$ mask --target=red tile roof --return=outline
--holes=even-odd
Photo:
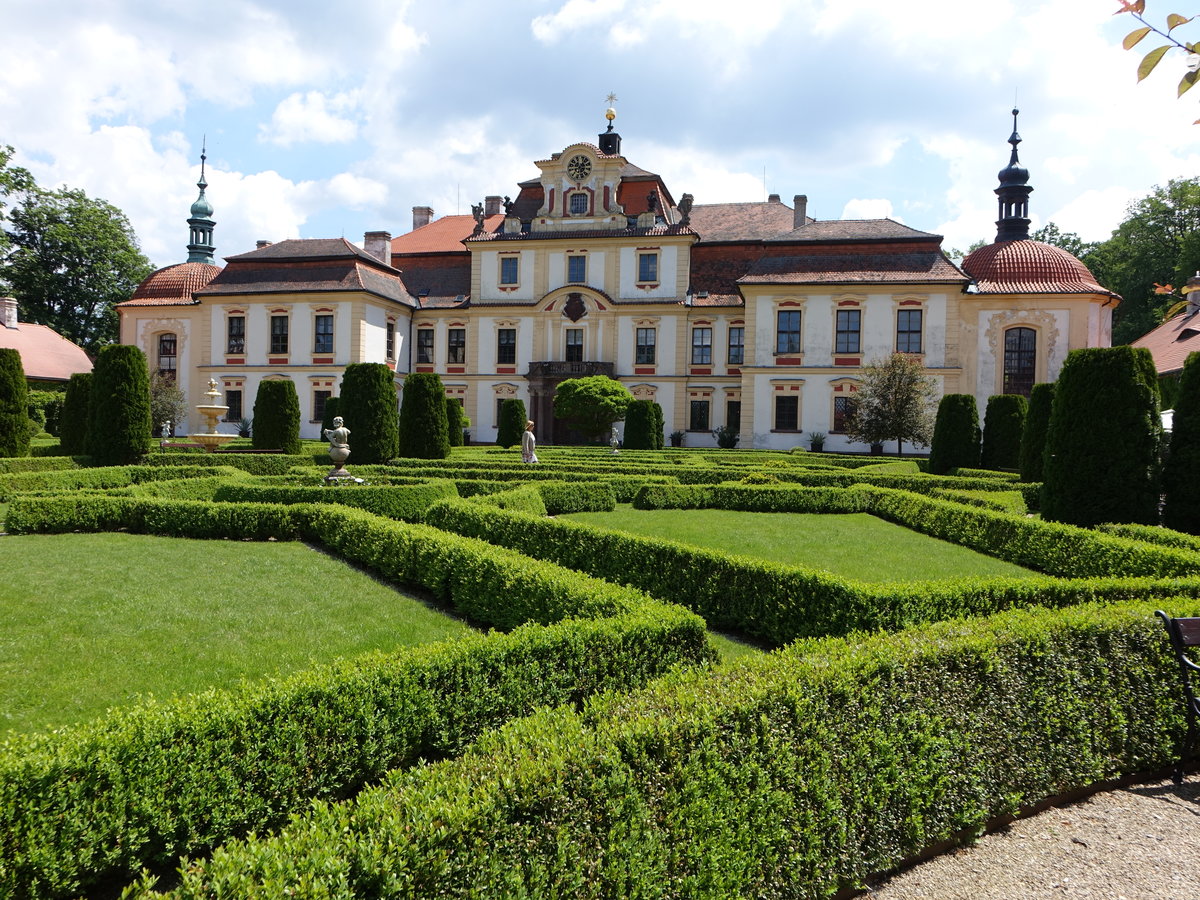
[[[942,240],[940,235],[919,231],[889,218],[862,220],[811,220],[801,227],[776,236],[773,240],[788,242],[816,241],[820,242],[876,240]]]
[[[465,252],[461,242],[471,236],[475,227],[475,221],[473,215],[452,215],[439,218],[420,228],[392,239],[392,256],[421,253]],[[504,219],[503,215],[486,216],[484,221],[485,231],[490,232],[499,229]]]
[[[1095,293],[1119,299],[1116,295],[1100,285],[1085,264],[1068,252],[1056,246],[1027,239],[992,243],[971,253],[962,261],[962,267],[976,282],[978,294],[1035,293]]]
[[[1149,348],[1159,374],[1175,373],[1181,370],[1189,353],[1200,350],[1200,312],[1189,313],[1185,312],[1175,316],[1155,329],[1132,342],[1131,346]]]
[[[120,307],[188,305],[194,304],[193,293],[207,286],[222,270],[219,266],[196,262],[187,262],[166,267],[153,272],[138,287],[130,299],[116,305]]]
[[[701,236],[702,242],[716,242],[758,240],[767,240],[792,230],[794,226],[794,210],[778,201],[709,204],[696,204],[690,214],[690,226]]]
[[[25,374],[30,379],[67,382],[72,374],[92,372],[92,364],[86,353],[77,345],[63,337],[47,326],[18,322],[16,326],[11,328],[0,325],[0,347],[16,349],[20,353]]]

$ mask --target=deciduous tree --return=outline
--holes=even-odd
[[[881,444],[890,440],[897,441],[897,455],[901,453],[903,441],[926,446],[932,438],[937,387],[934,379],[926,375],[922,364],[903,354],[895,353],[883,360],[871,363],[864,367],[862,384],[853,396],[851,416],[846,429],[847,435],[853,440],[871,444]]]
[[[614,422],[624,420],[629,403],[634,399],[624,384],[606,376],[598,375],[566,380],[558,384],[553,401],[555,415],[568,422],[589,438],[600,439],[607,437]]]

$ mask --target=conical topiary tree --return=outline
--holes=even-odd
[[[86,454],[88,443],[88,429],[89,403],[93,373],[76,373],[71,376],[67,386],[60,422],[60,450],[63,455],[75,456]]]
[[[944,396],[939,403],[934,429],[928,466],[928,471],[933,474],[944,474],[951,469],[961,467],[977,467],[980,462],[980,431],[977,408],[974,396],[969,394],[949,394]]]
[[[1054,395],[1045,451],[1041,511],[1044,519],[1090,527],[1104,522],[1153,524],[1158,520],[1160,422],[1157,398],[1157,379],[1152,357],[1147,349],[1122,346],[1110,348],[1089,348],[1070,351],[1063,366]]]
[[[444,459],[450,455],[450,445],[447,430],[444,386],[436,373],[409,373],[405,380],[399,416],[400,439],[398,455],[402,457],[432,459]]]
[[[151,442],[152,428],[149,372],[145,355],[139,348],[128,345],[111,345],[100,350],[94,365],[89,401],[88,452],[95,464],[104,466],[133,464],[139,461],[148,451]]]
[[[342,415],[340,407],[340,397],[330,397],[326,399],[322,421],[322,437],[324,437],[324,431],[333,429],[333,420],[337,417]]]
[[[501,402],[500,409],[496,444],[506,449],[520,444],[527,420],[526,408],[524,402],[519,399],[506,399]]]
[[[351,462],[358,464],[384,464],[400,455],[400,422],[394,372],[383,363],[358,363],[348,365],[343,373],[339,398],[339,413],[350,432]]]
[[[1021,441],[1028,402],[1023,395],[1004,394],[989,397],[985,413],[981,458],[981,467],[989,469],[1016,469],[1019,463]]]
[[[650,449],[655,449],[654,443],[655,416],[652,402],[647,400],[634,400],[629,405],[626,413],[624,433],[624,448],[641,450]]]
[[[1165,499],[1163,510],[1163,522],[1167,527],[1193,534],[1200,534],[1200,353],[1192,352],[1187,358],[1178,382],[1170,440],[1170,453],[1164,469],[1163,480]]]
[[[0,457],[28,457],[31,438],[27,384],[19,351],[12,348],[0,348]]]
[[[653,440],[652,449],[663,449],[665,445],[665,417],[661,405],[656,402],[652,402],[653,424],[652,436]]]
[[[1046,439],[1055,387],[1054,383],[1039,383],[1032,387],[1021,440],[1021,448],[1019,464],[1021,482],[1041,482],[1043,475],[1043,459]]]
[[[300,411],[298,396],[293,382],[285,379],[261,381],[258,387],[253,412],[252,448],[257,449],[279,450],[286,454],[299,454],[301,446],[299,431]]]
[[[448,437],[451,447],[462,446],[464,442],[464,418],[463,407],[458,399],[447,396],[445,400]]]

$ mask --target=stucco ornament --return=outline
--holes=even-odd
[[[1006,310],[991,316],[988,321],[988,327],[985,334],[993,360],[1000,358],[1003,352],[1002,344],[1004,332],[1010,327],[1024,325],[1039,329],[1041,338],[1046,343],[1047,377],[1054,378],[1061,365],[1061,351],[1059,343],[1059,332],[1056,315],[1046,311],[1016,310]]]

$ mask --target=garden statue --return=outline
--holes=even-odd
[[[620,440],[616,425],[614,424],[611,429],[610,440],[610,444],[613,454],[617,454],[619,452]]]
[[[334,428],[324,430],[324,435],[330,443],[329,453],[335,467],[327,474],[326,481],[337,479],[348,479],[352,477],[345,469],[344,465],[350,454],[349,440],[350,430],[344,426],[344,419],[340,416],[336,416],[333,421]]]

